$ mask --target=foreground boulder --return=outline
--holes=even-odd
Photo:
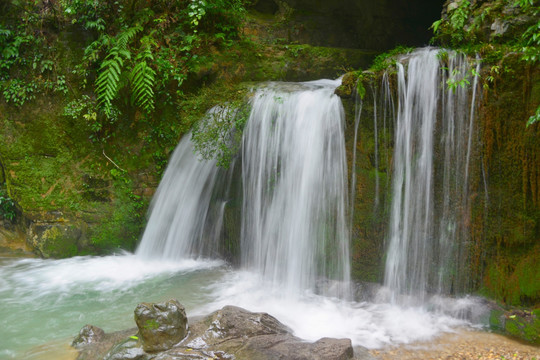
[[[135,310],[135,321],[139,330],[139,335],[143,345],[143,349],[148,352],[152,352],[168,350],[185,338],[188,330],[188,321],[184,307],[176,300],[170,300],[163,303],[142,303],[137,306]]]
[[[273,359],[310,360],[328,360],[371,359],[370,355],[358,349],[356,357],[350,339],[339,339],[323,338],[313,343],[306,342],[292,335],[292,331],[269,314],[263,313],[254,313],[235,306],[227,306],[193,322],[188,326],[184,308],[175,299],[164,303],[156,304],[145,303],[138,305],[135,311],[135,317],[139,332],[134,329],[129,332],[107,334],[88,342],[75,344],[80,351],[79,360],[94,359],[119,360],[159,360],[206,359],[267,360]]]

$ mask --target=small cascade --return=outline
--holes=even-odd
[[[347,178],[344,132],[344,113],[340,99],[333,93],[340,81],[321,80],[307,83],[272,83],[258,89],[250,100],[252,109],[243,136],[241,154],[242,204],[240,249],[240,262],[243,268],[257,271],[264,280],[290,294],[311,290],[327,293],[326,288],[333,288],[332,295],[344,296],[348,286],[334,286],[349,283],[349,246],[346,222]],[[223,214],[233,170],[239,166],[232,166],[230,171],[219,169],[214,161],[201,161],[194,155],[192,142],[185,136],[174,152],[151,206],[151,215],[137,254],[150,258],[178,259],[183,258],[216,257],[221,253]],[[327,282],[321,286],[321,278]]]
[[[380,190],[379,177],[379,143],[378,128],[377,97],[377,93],[372,88],[373,94],[373,103],[374,111],[373,118],[374,140],[374,156],[375,178],[375,193],[374,206],[375,210],[379,207],[379,194]]]
[[[257,269],[266,279],[291,293],[314,288],[317,279],[323,278],[349,282],[349,245],[346,225],[347,175],[344,134],[344,114],[340,99],[333,93],[340,81],[318,81],[296,85],[271,85],[256,92],[253,99],[251,115],[244,133],[242,160],[244,195],[242,238],[242,263],[248,268]]]
[[[356,175],[357,152],[358,136],[358,131],[361,118],[362,115],[363,101],[357,92],[355,95],[355,115],[354,130],[353,151],[350,186],[349,209],[349,229],[353,228],[354,215],[354,211],[356,199],[357,173]]]
[[[378,130],[378,135],[375,141],[380,143],[379,150],[380,163],[384,163],[386,167],[389,167],[392,152],[391,143],[391,136],[395,119],[396,110],[395,110],[393,94],[390,85],[389,76],[387,72],[383,74],[381,81],[380,93],[378,105],[376,103],[375,108],[379,107],[382,109],[378,113],[380,117],[377,124],[382,124],[382,131]],[[390,176],[386,176],[386,181],[384,185],[384,189],[389,189],[390,185]]]
[[[217,167],[215,160],[202,160],[197,157],[189,134],[182,139],[173,153],[150,207],[150,216],[140,244],[136,251],[137,255],[150,259],[160,259],[175,260],[205,257],[215,257],[219,253],[223,215],[229,183],[232,176],[231,172]]]
[[[467,239],[468,233],[464,219],[468,217],[468,189],[469,161],[472,151],[471,139],[473,130],[476,78],[472,81],[472,92],[469,82],[471,67],[464,56],[435,49],[428,48],[416,51],[398,63],[398,109],[395,124],[395,141],[393,159],[392,201],[388,251],[385,272],[385,285],[391,290],[393,302],[403,295],[413,296],[422,302],[427,293],[438,293],[447,294],[459,291],[462,286],[460,276],[465,268],[466,255],[462,243]],[[442,61],[448,62],[443,67]]]

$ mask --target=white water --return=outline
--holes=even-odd
[[[242,265],[261,274],[268,283],[278,287],[284,295],[291,295],[307,289],[314,289],[317,278],[327,278],[349,283],[349,244],[346,223],[346,197],[347,175],[344,139],[344,116],[341,100],[333,93],[340,81],[321,81],[300,84],[272,84],[257,91],[252,100],[252,111],[244,134],[242,152],[242,172],[244,195],[241,248]]]
[[[172,156],[151,204],[150,217],[137,252],[141,258],[154,259],[172,259],[176,260],[194,258],[204,255],[207,247],[215,248],[217,238],[204,239],[203,236],[208,228],[208,220],[211,209],[212,194],[219,171],[214,161],[199,160],[195,154],[193,146],[187,135],[178,145]]]
[[[406,58],[408,66],[398,63],[398,82],[399,104],[396,122],[393,164],[392,204],[389,237],[389,244],[385,275],[385,285],[392,290],[392,300],[397,301],[401,296],[423,302],[428,293],[439,293],[448,294],[461,286],[459,276],[465,261],[464,249],[461,244],[468,237],[463,219],[468,217],[467,191],[474,112],[476,77],[473,82],[473,95],[471,101],[470,86],[458,86],[452,91],[446,82],[469,78],[470,66],[464,57],[451,52],[448,55],[447,69],[443,69],[439,56],[440,49],[420,49]],[[434,163],[434,155],[437,151],[442,162]]]

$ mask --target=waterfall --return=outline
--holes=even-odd
[[[140,256],[147,258],[157,258],[173,260],[202,257],[211,255],[218,245],[219,239],[216,235],[220,230],[215,228],[220,226],[223,208],[223,202],[212,201],[212,195],[216,187],[217,179],[223,177],[224,170],[218,168],[213,160],[201,160],[195,155],[193,145],[188,136],[183,138],[173,153],[150,207],[150,216],[140,244],[136,252]]]
[[[419,50],[397,63],[398,94],[399,98],[397,116],[395,123],[395,141],[393,159],[392,200],[388,250],[384,283],[392,292],[392,298],[395,302],[400,295],[413,295],[421,301],[429,293],[453,293],[460,287],[460,276],[466,267],[463,242],[467,239],[468,233],[464,219],[468,218],[468,189],[469,161],[472,151],[471,138],[473,133],[476,75],[473,82],[473,95],[471,100],[469,80],[471,68],[465,57],[451,52],[429,48]],[[445,67],[440,63],[446,61]]]
[[[334,93],[337,82],[320,81],[301,84],[300,89],[285,91],[274,85],[257,91],[254,98],[252,111],[244,136],[242,155],[244,194],[242,237],[242,262],[245,266],[256,269],[272,282],[290,291],[312,288],[319,277],[349,281],[349,261],[345,206],[347,175],[344,139],[344,115],[340,99]]]
[[[344,113],[340,99],[333,93],[340,81],[321,80],[299,84],[271,83],[259,88],[251,98],[251,112],[243,135],[241,154],[242,203],[240,257],[241,267],[259,273],[263,280],[278,287],[288,294],[315,289],[320,279],[337,280],[337,283],[349,284],[349,243],[346,223],[347,179],[344,133]],[[217,169],[215,161],[199,161],[193,152],[193,146],[188,136],[176,147],[151,206],[151,214],[137,254],[153,258],[181,258],[214,257],[219,251],[224,204],[228,201],[226,194],[232,171]],[[341,290],[333,295],[343,295],[346,290]]]

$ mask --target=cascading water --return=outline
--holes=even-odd
[[[471,70],[464,56],[429,48],[416,51],[407,58],[408,66],[398,63],[398,85],[399,103],[395,128],[395,141],[393,161],[392,203],[389,236],[389,244],[385,272],[385,284],[392,292],[392,298],[395,302],[400,295],[412,295],[421,302],[427,293],[441,293],[446,294],[459,290],[459,270],[465,259],[461,245],[468,234],[462,219],[468,216],[467,188],[475,99],[470,96],[468,87],[464,86]],[[441,59],[448,61],[446,68],[441,65]],[[477,84],[475,76],[473,87]]]
[[[349,258],[345,211],[347,174],[344,140],[344,115],[340,99],[333,92],[339,81],[319,81],[292,86],[288,89],[274,85],[261,89],[255,93],[252,111],[244,136],[242,156],[244,195],[242,238],[242,262],[246,267],[257,269],[267,279],[285,289],[289,293],[314,288],[317,278],[326,278],[349,282]]]
[[[288,294],[314,288],[319,278],[337,280],[345,284],[349,283],[349,250],[346,222],[346,161],[343,128],[344,114],[340,100],[333,92],[341,81],[322,80],[300,84],[270,84],[256,91],[251,101],[252,109],[243,137],[242,156],[243,208],[241,243],[241,263],[243,267],[258,271],[268,283],[277,284]],[[179,258],[207,256],[218,251],[220,229],[205,237],[205,228],[219,226],[221,213],[209,220],[212,206],[222,209],[223,202],[216,204],[215,187],[217,178],[222,176],[213,161],[199,161],[194,154],[190,139],[184,138],[175,151],[155,197],[149,222],[137,253],[146,257]]]
[[[151,214],[140,244],[137,250],[138,255],[147,258],[180,259],[195,258],[211,254],[218,245],[216,236],[205,237],[209,229],[214,227],[216,223],[211,223],[212,208],[222,209],[222,204],[211,200],[219,173],[223,176],[223,170],[217,167],[215,161],[198,159],[194,152],[193,146],[188,136],[177,145],[151,204]]]

